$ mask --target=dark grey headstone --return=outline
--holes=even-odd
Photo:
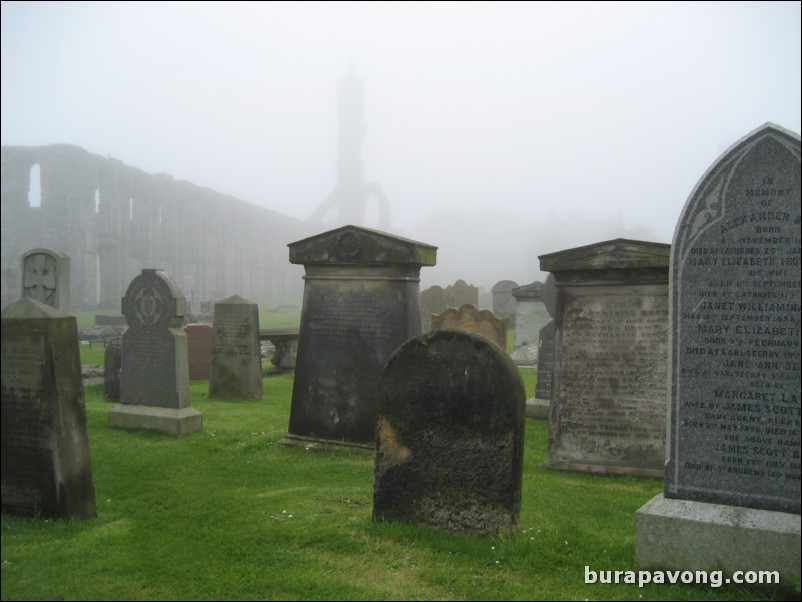
[[[672,252],[672,285],[669,456],[666,471],[665,497],[800,513],[800,137],[768,123],[736,143],[703,176],[684,208],[676,230]]]
[[[306,273],[288,436],[281,442],[306,446],[336,444],[373,448],[376,420],[376,388],[382,368],[394,350],[405,341],[419,334],[421,325],[419,281],[420,267],[436,263],[436,247],[360,227],[346,226],[289,245],[291,262],[304,264]]]
[[[21,258],[22,272],[22,298],[30,298],[50,306],[65,310],[69,309],[70,291],[70,257],[61,251],[41,248],[37,248],[24,253]]]
[[[29,298],[23,299],[2,311],[2,420],[2,512],[35,516],[39,515],[59,517],[69,520],[96,516],[96,505],[81,370],[76,318],[50,306]]]
[[[120,404],[109,412],[109,425],[117,428],[156,430],[179,437],[202,429],[202,414],[191,407],[189,384],[187,338],[181,327],[186,311],[186,301],[178,284],[165,271],[154,269],[143,269],[140,275],[132,280],[122,300],[122,312],[128,323],[128,328],[123,335]]]
[[[263,398],[263,383],[259,334],[258,305],[235,295],[215,304],[211,368],[209,378],[209,396],[251,400]]]
[[[618,239],[541,256],[541,269],[554,274],[558,292],[557,299],[552,399],[549,421],[549,455],[546,465],[551,468],[609,474],[632,474],[663,477],[665,457],[667,382],[668,275],[670,246],[666,244]]]
[[[516,529],[520,510],[523,452],[525,391],[518,369],[502,350],[482,336],[462,331],[437,331],[409,340],[393,354],[382,373],[378,390],[378,420],[374,477],[373,519],[426,524],[443,530],[485,533],[494,533]]]
[[[552,396],[553,375],[554,361],[554,348],[555,322],[552,320],[540,329],[539,339],[537,373],[536,389],[535,398],[545,400],[551,400]]]

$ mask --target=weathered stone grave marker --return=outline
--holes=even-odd
[[[510,531],[517,527],[521,501],[525,391],[518,369],[505,352],[485,337],[469,332],[444,330],[422,335],[403,344],[388,361],[379,381],[373,516],[375,520],[419,523],[450,531],[484,533]]]
[[[24,253],[21,258],[22,272],[22,298],[30,298],[40,302],[66,311],[69,307],[70,295],[70,259],[68,255],[60,251],[42,248],[37,248]]]
[[[92,517],[97,514],[83,389],[76,318],[50,306],[30,298],[25,298],[2,310],[2,420],[2,507],[4,512],[34,516],[60,517],[68,520]]]
[[[552,400],[549,422],[548,468],[610,474],[631,474],[662,477],[665,457],[667,335],[669,244],[617,239],[541,256],[540,268],[555,275],[557,298]]]
[[[281,443],[308,446],[344,445],[354,447],[373,448],[376,423],[376,386],[385,362],[400,344],[419,334],[421,325],[419,279],[421,267],[435,265],[436,247],[374,230],[353,226],[345,226],[289,245],[291,262],[304,264],[306,275],[288,436]]]
[[[676,228],[672,251],[670,332],[668,453],[665,471],[665,491],[641,508],[636,515],[636,560],[641,567],[719,569],[729,573],[738,570],[778,570],[784,579],[800,579],[800,276],[800,135],[767,123],[731,146],[705,173],[687,201]]]
[[[495,315],[509,320],[509,326],[515,328],[516,309],[515,311],[516,300],[511,291],[519,286],[516,282],[509,280],[504,280],[496,283],[492,289],[492,310]]]
[[[122,312],[128,322],[128,329],[123,333],[120,403],[109,412],[109,427],[154,430],[177,436],[183,436],[202,429],[202,414],[192,407],[189,386],[187,340],[181,326],[186,310],[186,301],[178,284],[163,270],[143,269],[140,275],[132,280],[122,300]]]
[[[498,345],[501,349],[506,351],[508,330],[508,319],[495,316],[490,310],[479,310],[474,304],[464,304],[458,309],[452,307],[447,309],[442,314],[431,316],[431,330],[459,330],[481,334]]]
[[[551,406],[554,360],[554,341],[556,325],[553,318],[556,314],[556,286],[553,274],[549,274],[543,285],[542,296],[545,309],[550,319],[539,331],[537,370],[537,377],[535,389],[535,397],[527,400],[526,411],[528,417],[548,420]]]
[[[215,304],[211,368],[209,378],[209,396],[251,400],[261,399],[263,395],[263,382],[261,362],[261,349],[259,337],[258,305],[235,295]]]

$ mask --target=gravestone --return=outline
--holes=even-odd
[[[189,376],[190,380],[208,380],[210,374],[212,359],[212,351],[214,331],[214,326],[209,323],[193,323],[186,325],[183,329],[187,337]]]
[[[24,253],[21,258],[22,272],[22,298],[29,298],[66,311],[69,307],[70,295],[70,257],[61,251],[41,248],[37,248]]]
[[[2,511],[14,514],[57,517],[69,520],[96,517],[96,505],[81,370],[76,318],[31,298],[26,298],[2,310],[2,418],[0,422],[2,433]]]
[[[421,332],[430,332],[432,316],[443,312],[450,307],[458,308],[466,304],[479,305],[479,288],[468,284],[463,280],[459,280],[445,288],[435,285],[421,292],[421,306],[422,328]]]
[[[530,284],[515,288],[511,292],[516,301],[515,308],[516,315],[515,320],[515,347],[533,344],[537,345],[541,328],[550,320],[543,298],[544,283],[534,282]]]
[[[341,445],[373,449],[376,424],[376,388],[382,368],[394,350],[405,341],[419,334],[421,325],[419,279],[420,267],[435,265],[436,247],[374,230],[353,226],[345,226],[289,245],[291,263],[304,264],[306,275],[288,434],[281,443],[309,446]]]
[[[122,365],[120,395],[120,403],[109,412],[109,426],[116,428],[153,430],[176,436],[183,436],[202,429],[202,414],[192,407],[189,386],[187,340],[181,326],[186,310],[185,298],[178,284],[163,270],[143,269],[140,275],[132,280],[122,300],[122,311],[129,325],[122,338]]]
[[[778,570],[784,580],[800,579],[800,282],[800,135],[767,123],[732,145],[704,174],[686,203],[675,231],[672,254],[670,336],[668,449],[664,494],[648,502],[636,515],[636,559],[641,567],[719,569],[726,571],[762,569]]]
[[[449,285],[446,289],[446,293],[449,299],[449,307],[453,307],[458,308],[466,304],[470,304],[478,307],[479,301],[479,292],[478,287],[468,284],[463,280],[459,279],[453,285]]]
[[[452,307],[447,309],[441,314],[432,316],[431,323],[431,330],[458,330],[476,333],[484,336],[506,351],[508,328],[508,319],[496,317],[490,310],[479,310],[474,304],[466,304],[457,309]]]
[[[419,523],[450,531],[490,534],[513,530],[517,527],[521,501],[525,391],[518,369],[499,347],[480,335],[461,331],[435,331],[407,341],[389,359],[379,381],[374,476],[373,520]]]
[[[668,324],[668,276],[670,244],[617,239],[540,256],[540,268],[554,274],[557,294],[552,398],[549,421],[548,459],[545,464],[549,468],[607,474],[626,474],[662,477],[665,458]]]
[[[504,280],[496,283],[492,289],[492,310],[494,314],[500,317],[508,319],[510,327],[515,328],[515,307],[516,301],[512,294],[512,290],[519,286],[516,282],[509,280]]]
[[[120,398],[120,390],[122,359],[122,336],[117,336],[106,343],[106,347],[104,353],[104,369],[103,373],[105,398],[109,401],[119,402]]]
[[[493,297],[492,292],[482,288],[479,292],[479,301],[477,305],[480,309],[487,309],[492,311],[493,305]]]
[[[527,400],[527,417],[549,420],[552,392],[554,357],[554,349],[555,323],[553,319],[556,313],[556,286],[554,276],[550,273],[543,285],[542,297],[545,309],[550,319],[541,329],[539,333],[537,369],[537,377],[535,389],[535,397]]]
[[[421,292],[420,296],[421,316],[422,323],[421,328],[421,333],[429,332],[431,328],[431,320],[433,315],[441,313],[449,307],[449,299],[446,290],[436,284]]]
[[[259,337],[258,305],[235,295],[214,304],[214,328],[211,366],[209,380],[209,397],[224,397],[248,400],[263,399],[263,382],[261,362],[261,349]]]

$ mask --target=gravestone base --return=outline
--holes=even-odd
[[[375,444],[361,444],[353,442],[325,439],[288,434],[278,442],[279,444],[290,446],[302,447],[306,449],[322,449],[326,450],[333,449],[354,449],[352,450],[375,452]]]
[[[574,462],[547,460],[541,465],[547,469],[574,472],[583,472],[595,474],[635,476],[653,477],[663,479],[665,474],[663,470],[644,467],[640,468],[636,467],[602,463]]]
[[[548,420],[550,411],[550,400],[548,399],[531,398],[526,401],[526,417],[538,419]]]
[[[636,564],[640,570],[720,570],[729,577],[736,571],[779,571],[781,586],[800,582],[800,515],[780,512],[678,499],[667,499],[661,494],[649,501],[636,512]]]
[[[197,410],[191,407],[177,408],[168,408],[152,406],[123,404],[117,404],[109,413],[109,427],[131,430],[147,430],[156,431],[175,436],[184,436],[202,430],[202,414]]]

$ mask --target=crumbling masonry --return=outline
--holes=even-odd
[[[302,293],[302,267],[289,264],[287,244],[313,234],[307,222],[162,174],[147,174],[116,159],[100,157],[74,145],[61,144],[35,147],[2,146],[2,306],[20,299],[20,257],[25,251],[39,247],[64,251],[71,259],[71,308],[117,308],[129,282],[145,268],[164,268],[181,286],[188,301],[192,298],[197,312],[200,299],[217,300],[237,294],[269,307],[300,304]],[[30,197],[31,171],[39,164],[42,198],[38,207]]]

